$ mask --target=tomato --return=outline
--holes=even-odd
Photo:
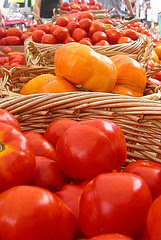
[[[0,28],[0,39],[4,38],[6,35],[7,30],[5,28],[1,27]]]
[[[81,11],[88,11],[89,10],[89,6],[85,3],[81,3],[83,4],[80,4]]]
[[[30,142],[28,140],[22,133],[11,125],[3,123],[0,123],[0,192],[1,192],[13,186],[24,184],[28,184],[30,181],[33,175],[35,168],[35,157],[33,149]]]
[[[56,155],[55,150],[52,144],[47,141],[42,135],[36,132],[30,131],[25,131],[27,132],[23,132],[24,136],[30,141],[33,147],[35,155],[38,156],[43,156],[47,158],[49,158],[55,160],[56,160]]]
[[[56,38],[51,34],[46,34],[44,35],[43,35],[41,39],[41,43],[46,44],[56,44],[57,42]]]
[[[60,9],[64,11],[70,11],[71,9],[71,7],[69,6],[64,6],[60,5]]]
[[[147,219],[147,226],[150,237],[150,240],[160,240],[161,238],[161,196],[159,196],[152,204],[149,211]]]
[[[20,65],[25,65],[25,62],[24,57],[18,54],[12,54],[9,58],[9,60],[10,64],[15,63],[19,64]]]
[[[0,40],[0,46],[6,46],[7,45],[6,41],[6,37],[5,37],[1,39]]]
[[[152,76],[155,80],[156,79],[160,81],[161,81],[161,71],[156,73]]]
[[[138,235],[143,229],[146,223],[147,214],[151,204],[151,195],[148,187],[144,180],[140,177],[134,174],[126,173],[106,173],[104,174],[98,175],[95,179],[86,185],[81,196],[80,205],[80,212],[79,219],[82,230],[85,235],[89,237],[93,237],[100,234],[113,233],[117,233],[133,237]]]
[[[118,40],[121,36],[121,32],[118,30],[114,28],[110,29],[109,29],[105,31],[105,32],[107,36],[107,41],[111,44],[116,44]]]
[[[133,42],[133,40],[131,38],[127,37],[120,37],[117,42],[118,44],[127,43]]]
[[[131,238],[123,235],[117,234],[103,234],[105,235],[100,235],[90,238],[87,239],[89,240],[134,240]],[[81,240],[86,240],[84,239],[78,239]]]
[[[78,19],[79,22],[81,19],[88,18],[92,20],[93,22],[93,14],[89,11],[84,11],[80,13]]]
[[[64,175],[63,175],[58,167],[57,163],[54,160],[40,156],[36,156],[35,159],[36,163],[36,167],[33,178],[32,179],[31,184],[35,186],[39,186],[40,187],[45,188],[53,192],[59,191],[61,187],[66,183],[66,179]]]
[[[136,33],[137,32],[131,29],[126,29],[123,33],[123,35],[132,39],[133,40],[137,40],[138,36],[138,34]]]
[[[41,30],[47,34],[51,33],[50,32],[50,29],[48,25],[46,24],[41,24],[37,26],[36,29],[37,30]]]
[[[67,37],[63,42],[63,44],[66,44],[71,42],[75,42],[75,40],[71,37]]]
[[[79,27],[87,32],[88,32],[90,27],[92,23],[92,20],[88,18],[83,18],[85,19],[81,19],[79,22]]]
[[[157,163],[149,161],[138,161],[131,163],[122,171],[136,174],[140,176],[144,179],[148,186],[150,190],[152,195],[152,199],[154,200],[156,198],[161,195],[161,187],[160,189],[161,183],[161,165]]]
[[[66,27],[67,26],[69,22],[68,18],[64,17],[59,17],[56,21],[56,25],[58,25],[62,27]]]
[[[115,27],[111,24],[107,23],[108,24],[104,24],[107,31],[108,28],[109,29],[113,28]]]
[[[53,25],[50,29],[50,34],[54,34],[52,33],[56,30],[55,29],[59,27],[58,25]]]
[[[7,111],[3,109],[0,109],[0,123],[6,123],[12,125],[19,130],[21,130],[19,123],[17,120],[12,114]]]
[[[35,31],[35,27],[31,26],[27,29],[27,32],[34,32]]]
[[[103,6],[102,5],[100,2],[98,2],[94,5],[96,6],[101,10]]]
[[[67,28],[61,27],[59,27],[55,29],[53,33],[53,35],[57,40],[59,42],[63,42],[69,35],[69,30]]]
[[[35,30],[32,35],[32,39],[34,42],[41,43],[42,36],[45,35],[45,32],[41,30]]]
[[[109,121],[100,119],[92,120],[82,121],[72,126],[63,133],[60,137],[57,143],[56,149],[56,153],[59,165],[62,170],[68,177],[82,181],[94,178],[96,176],[101,173],[110,172],[114,169],[120,170],[122,166],[126,159],[126,145],[124,136],[122,131],[116,124]]]
[[[97,31],[105,32],[106,29],[104,24],[101,22],[97,21],[93,21],[90,27],[89,32],[90,33],[92,34],[96,32]]]
[[[95,45],[102,46],[108,46],[110,44],[105,40],[101,40],[101,41],[96,43]]]
[[[74,9],[81,10],[80,6],[76,3],[74,2],[72,3],[71,4],[71,9]]]
[[[79,23],[74,21],[72,21],[68,23],[67,28],[71,34],[76,28],[80,27],[79,26]]]
[[[27,34],[22,34],[20,38],[22,44],[23,42],[24,44],[24,41],[30,36],[25,35]]]
[[[102,40],[103,40],[107,41],[107,37],[105,33],[100,31],[96,31],[92,36],[92,40],[94,44],[95,44],[101,41]]]
[[[5,240],[30,240],[65,240],[72,240],[74,233],[74,220],[71,212],[65,205],[62,200],[52,193],[47,190],[38,187],[28,186],[18,186],[8,190],[4,192],[0,195],[0,206],[1,210],[0,219],[0,239]]]
[[[9,36],[7,37],[6,38],[6,44],[9,45],[20,45],[20,41],[21,42],[19,37],[13,36]]]
[[[78,42],[82,39],[87,37],[87,35],[86,31],[80,28],[76,28],[73,32],[72,34],[72,38],[76,41]]]
[[[80,228],[79,221],[79,205],[81,196],[83,189],[83,188],[77,185],[71,184],[67,184],[62,187],[62,189],[58,192],[56,192],[56,195],[63,200],[64,204],[65,202],[66,206],[68,206],[72,213],[74,217],[76,224],[76,230],[75,237],[79,237],[83,236],[83,235]]]
[[[57,143],[57,142],[61,135],[69,128],[74,124],[78,123],[77,122],[73,120],[66,118],[63,118],[56,120],[51,123],[50,123],[45,132],[44,136],[55,148]]]
[[[6,33],[7,38],[9,36],[15,36],[20,38],[23,32],[18,28],[12,27],[8,29]]]
[[[88,38],[84,38],[80,40],[79,43],[84,44],[90,46],[92,45],[91,40]]]

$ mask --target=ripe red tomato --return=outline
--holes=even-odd
[[[152,204],[149,211],[147,219],[147,226],[150,237],[150,240],[160,240],[161,234],[161,196],[159,196]]]
[[[71,34],[76,28],[80,27],[79,26],[79,23],[75,21],[71,21],[73,22],[69,22],[67,26],[67,28]]]
[[[56,38],[51,34],[46,34],[44,35],[43,35],[41,39],[41,43],[46,44],[56,44],[57,42]]]
[[[65,131],[60,137],[57,143],[56,149],[56,153],[59,165],[62,170],[68,177],[82,181],[85,180],[91,179],[97,176],[98,174],[106,172],[110,172],[114,169],[120,170],[126,159],[126,145],[124,135],[121,129],[115,124],[109,121],[100,119],[94,120],[82,121],[75,124]]]
[[[151,195],[148,187],[144,180],[140,177],[134,174],[124,173],[108,173],[99,175],[92,181],[86,185],[81,196],[80,205],[80,212],[79,219],[82,230],[85,235],[89,237],[93,237],[100,234],[113,233],[117,233],[133,237],[140,233],[143,229],[146,222],[147,215],[151,204]]]
[[[31,26],[27,29],[27,32],[34,32],[35,31],[35,27]]]
[[[18,186],[8,190],[4,192],[0,195],[0,206],[1,210],[0,219],[0,239],[7,240],[30,240],[49,240],[53,239],[58,240],[72,240],[74,233],[74,220],[71,212],[65,205],[62,200],[52,193],[47,190],[38,187],[28,186]]]
[[[5,28],[1,27],[0,28],[0,39],[6,36],[6,34],[7,30]]]
[[[80,28],[76,28],[73,32],[72,34],[72,38],[76,41],[78,42],[82,39],[87,37],[87,33],[85,32],[86,31]]]
[[[4,123],[9,124],[13,126],[19,130],[21,131],[21,129],[19,123],[15,117],[10,113],[7,111],[3,109],[0,109],[0,123]]]
[[[85,3],[81,3],[83,4],[80,4],[81,11],[88,11],[89,10],[89,6]]]
[[[136,33],[137,32],[131,29],[126,29],[123,33],[123,35],[132,39],[133,40],[137,40],[138,36],[138,34]]]
[[[23,56],[18,54],[12,54],[9,58],[9,62],[10,64],[15,63],[19,64],[20,65],[25,65],[25,61]]]
[[[101,22],[97,21],[93,21],[90,27],[89,32],[90,33],[92,34],[96,32],[97,31],[105,32],[106,29],[104,24]]]
[[[75,42],[75,40],[71,37],[67,37],[63,42],[63,44],[66,44],[71,42]]]
[[[6,37],[5,37],[1,39],[0,40],[0,46],[6,46],[7,45],[6,41]]]
[[[3,52],[7,54],[13,51],[12,50],[10,47],[7,46],[3,48]]]
[[[101,40],[101,41],[95,44],[95,45],[102,46],[108,46],[110,44],[105,40]]]
[[[45,36],[45,32],[41,30],[35,30],[32,35],[32,39],[34,42],[41,43],[41,39],[44,34]]]
[[[88,38],[84,38],[80,40],[79,43],[84,44],[88,46],[91,46],[92,44],[90,39]]]
[[[131,238],[123,235],[117,234],[113,233],[115,234],[106,234],[100,235],[90,238],[87,239],[89,240],[134,240]],[[81,240],[86,240],[84,239],[78,239]]]
[[[24,184],[28,184],[32,178],[35,168],[35,157],[33,149],[30,142],[28,140],[22,133],[11,125],[3,123],[0,123],[0,133],[1,131],[0,138],[0,192],[1,192],[13,186]]]
[[[54,160],[40,156],[36,156],[35,158],[36,164],[36,168],[31,183],[32,185],[37,186],[48,189],[49,190],[52,192],[55,192],[59,190],[65,183],[66,185],[66,179],[58,167],[57,163]]]
[[[20,38],[22,45],[26,39],[30,37],[29,36],[25,34],[22,34]]]
[[[6,33],[6,36],[15,36],[20,38],[23,32],[18,28],[12,27],[8,29]]]
[[[54,34],[52,33],[56,30],[55,29],[59,27],[58,25],[53,25],[50,29],[50,34]]]
[[[110,29],[109,29],[105,31],[105,32],[107,36],[107,41],[111,44],[116,44],[118,40],[121,36],[121,32],[118,30],[114,28]]]
[[[81,237],[82,235],[82,234],[79,223],[79,206],[81,195],[83,191],[83,188],[77,185],[71,184],[67,184],[62,187],[62,189],[58,192],[56,192],[56,195],[63,200],[64,204],[65,202],[66,206],[68,206],[72,213],[74,217],[76,224],[76,230],[75,237]]]
[[[133,42],[133,40],[131,38],[127,37],[120,37],[117,42],[118,44],[127,43]]]
[[[81,19],[79,22],[79,27],[87,32],[88,32],[90,27],[92,23],[92,20],[88,18],[83,18],[85,19]]]
[[[19,37],[13,36],[10,36],[6,37],[6,44],[11,46],[12,45],[20,45],[20,41],[21,42]]]
[[[102,5],[100,2],[98,2],[94,5],[96,6],[101,10],[103,6]]]
[[[73,120],[66,118],[63,118],[56,120],[51,123],[50,123],[45,132],[44,136],[55,148],[57,143],[57,142],[61,135],[69,128],[74,124],[78,123],[77,122]]]
[[[79,22],[81,19],[88,18],[92,20],[93,22],[93,14],[89,11],[84,11],[80,13],[78,19]]]
[[[55,29],[53,33],[53,35],[57,40],[59,42],[63,42],[69,35],[69,30],[67,28],[61,27],[59,27]]]
[[[62,27],[66,27],[67,26],[69,22],[68,18],[64,17],[59,17],[56,21],[56,25],[58,25]]]
[[[105,33],[100,31],[96,31],[92,36],[92,40],[94,44],[95,44],[101,41],[102,40],[103,40],[107,41],[107,37]]]
[[[33,147],[35,155],[38,156],[43,156],[47,158],[49,158],[55,160],[56,160],[56,155],[55,150],[52,144],[45,139],[42,135],[36,132],[30,131],[25,131],[27,132],[23,132],[24,136],[30,141]]]
[[[140,176],[144,179],[148,186],[151,192],[153,200],[161,195],[161,187],[160,189],[161,183],[161,165],[157,163],[149,161],[135,161],[137,162],[130,163],[123,171],[125,172],[132,173],[136,174]]]
[[[36,30],[41,30],[45,32],[47,34],[51,33],[50,32],[50,29],[48,25],[46,24],[40,24],[42,25],[38,25],[36,28]]]

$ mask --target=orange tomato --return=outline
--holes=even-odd
[[[157,55],[161,61],[161,45],[158,45],[154,50]]]

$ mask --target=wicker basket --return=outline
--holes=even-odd
[[[118,124],[124,132],[126,140],[128,153],[127,154],[128,158],[127,163],[136,160],[150,160],[161,163],[161,101],[154,101],[161,97],[160,90],[158,93],[140,98],[136,98],[122,95],[96,92],[74,92],[66,93],[44,94],[20,95],[18,93],[22,85],[30,79],[37,75],[48,72],[52,73],[54,69],[34,68],[24,68],[13,68],[10,72],[6,70],[1,84],[1,96],[7,96],[7,98],[2,98],[0,102],[0,107],[11,112],[18,120],[23,130],[33,130],[42,133],[44,132],[46,128],[53,120],[64,117],[70,118],[75,120],[79,120],[95,118],[103,118],[108,119]]]

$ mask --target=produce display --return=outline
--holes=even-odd
[[[101,10],[102,8],[102,4],[96,0],[88,0],[90,1],[82,0],[77,0],[70,2],[71,3],[64,1],[66,2],[62,2],[64,3],[60,5],[60,10],[65,11],[70,11],[74,9],[75,10],[83,11],[94,10]]]

